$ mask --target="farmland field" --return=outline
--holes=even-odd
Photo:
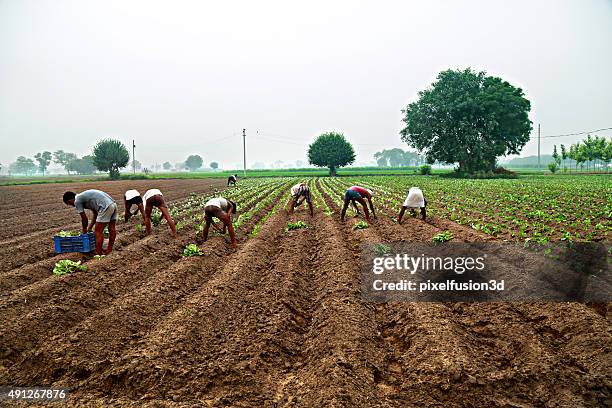
[[[48,385],[70,387],[72,405],[95,402],[100,405],[161,406],[180,401],[185,406],[382,406],[445,405],[520,406],[527,405],[598,406],[610,401],[612,363],[609,305],[587,305],[579,303],[367,303],[360,296],[358,261],[363,243],[431,241],[438,232],[451,231],[454,241],[609,241],[612,195],[611,176],[566,177],[564,184],[549,176],[511,180],[460,180],[415,176],[366,176],[357,178],[306,178],[314,197],[315,215],[312,219],[302,206],[291,216],[284,209],[292,185],[300,178],[262,178],[241,180],[237,187],[224,190],[224,179],[154,180],[0,187],[1,246],[0,287],[0,385]],[[80,254],[54,255],[50,237],[59,230],[78,229],[78,215],[60,202],[62,191],[101,188],[113,196],[123,211],[121,195],[127,188],[160,188],[170,202],[170,209],[180,231],[175,241],[163,223],[148,237],[136,228],[142,218],[119,224],[115,252],[99,261]],[[201,239],[204,202],[218,193],[239,203],[235,223],[239,246],[234,252],[223,237],[215,233],[205,244]],[[353,183],[372,188],[378,217],[367,229],[354,230],[353,212],[344,224],[339,219],[342,192]],[[394,220],[408,187],[420,185],[429,200],[428,221],[409,217],[399,226]],[[89,270],[61,277],[51,275],[54,263],[61,259],[83,260]],[[184,246],[197,242],[205,255],[198,257],[180,257]],[[287,222],[306,221],[308,228],[286,231]]]

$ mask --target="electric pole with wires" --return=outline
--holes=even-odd
[[[243,129],[243,167],[244,177],[246,177],[246,131],[247,130]]]
[[[540,134],[541,136],[540,129],[540,124],[538,124],[538,169],[542,168],[541,167],[540,160],[540,141],[541,139]]]
[[[135,141],[133,138],[133,149],[132,160],[133,174],[135,174],[135,169],[136,171],[135,164]]]

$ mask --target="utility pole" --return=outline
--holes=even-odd
[[[133,170],[133,174],[135,174],[135,140],[133,139],[133,146],[132,162]]]
[[[540,128],[540,124],[538,124],[538,169],[542,168],[541,167],[540,160]]]
[[[246,131],[247,130],[243,129],[243,169],[244,175],[246,178]]]

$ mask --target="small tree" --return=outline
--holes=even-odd
[[[108,171],[111,179],[118,179],[120,175],[119,169],[124,168],[129,164],[129,153],[126,147],[121,141],[112,139],[105,139],[98,142],[93,149],[94,164],[99,171]]]
[[[170,170],[172,168],[172,164],[169,162],[167,161],[163,163],[163,169],[166,170]]]
[[[140,171],[142,167],[142,165],[140,161],[136,160],[132,160],[132,162],[130,166],[131,167],[137,171]]]
[[[218,170],[219,164],[216,162],[211,162],[210,165],[211,168],[216,170],[217,168]]]
[[[563,165],[563,170],[565,173],[567,169],[566,166],[566,160],[568,157],[568,152],[564,144],[562,144],[560,145],[561,153],[561,157]]]
[[[198,169],[202,166],[203,162],[203,160],[201,156],[197,155],[190,155],[185,162],[185,167],[191,171],[194,171]]]
[[[548,167],[550,171],[554,174],[558,169],[558,163],[555,161],[551,161],[553,162],[548,163]]]
[[[552,157],[554,161],[559,167],[561,160],[557,150],[557,147],[558,146],[554,145]]]
[[[38,163],[38,167],[39,171],[43,174],[44,177],[45,172],[49,165],[52,159],[52,155],[50,151],[46,151],[41,153],[37,153],[34,157],[35,159]]]
[[[335,176],[338,167],[342,167],[351,164],[355,161],[355,153],[353,147],[345,138],[343,134],[331,132],[321,134],[309,147],[308,154],[309,163],[316,166],[329,168],[330,176]]]
[[[58,164],[60,164],[70,175],[70,171],[67,167],[70,162],[74,160],[78,159],[77,155],[73,153],[64,152],[63,150],[58,150],[53,153],[53,161]]]

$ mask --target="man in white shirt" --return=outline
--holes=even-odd
[[[419,208],[423,221],[426,217],[426,210],[427,202],[421,189],[417,187],[411,187],[403,204],[398,217],[398,223],[401,224],[403,216],[406,210],[409,209],[414,218],[417,214],[416,213],[416,209]]]

